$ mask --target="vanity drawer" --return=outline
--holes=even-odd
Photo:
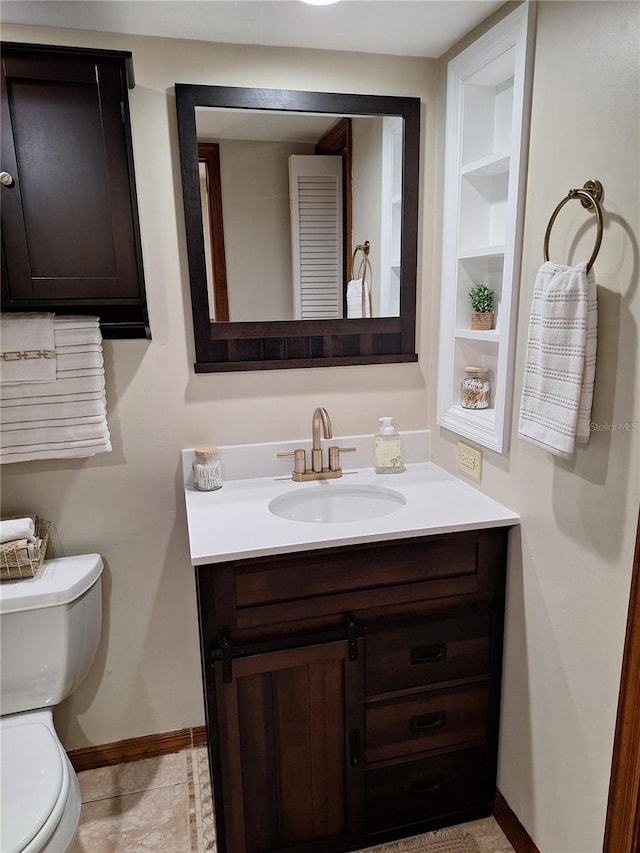
[[[365,686],[367,695],[372,695],[483,674],[489,672],[490,656],[491,610],[478,608],[432,617],[427,621],[368,634],[366,639]]]
[[[232,593],[237,629],[247,629],[309,618],[374,610],[390,606],[459,596],[494,595],[496,575],[501,571],[500,556],[506,536],[499,531],[483,530],[401,541],[386,542],[235,561]]]
[[[452,690],[441,690],[367,704],[366,715],[366,758],[368,763],[425,752],[471,742],[482,745],[487,739],[488,687],[486,683]]]
[[[492,804],[495,792],[495,782],[486,747],[480,747],[445,753],[431,758],[366,772],[366,830],[368,834],[389,830]]]

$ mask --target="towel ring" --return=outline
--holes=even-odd
[[[358,252],[362,252],[363,257],[361,261],[361,266],[364,262],[366,270],[366,264],[368,261],[368,257],[370,250],[370,243],[367,239],[363,244],[357,244],[353,253],[352,258],[352,276],[355,271],[355,262]]]
[[[352,260],[352,276],[356,277],[355,268],[355,263],[358,252],[362,253],[360,264],[356,278],[361,278],[362,282],[361,293],[361,310],[363,319],[367,316],[366,312],[367,306],[367,296],[365,290],[367,269],[371,276],[371,283],[373,275],[370,260],[369,262],[370,241],[366,240],[363,244],[357,244],[353,253]],[[370,294],[369,295],[369,314],[371,313]],[[369,288],[371,291],[371,285],[370,283]]]
[[[587,272],[591,269],[600,249],[603,233],[603,222],[602,211],[599,203],[603,196],[603,187],[599,180],[586,181],[582,189],[570,189],[567,196],[559,203],[553,212],[549,221],[544,238],[543,255],[545,261],[549,261],[549,240],[552,228],[558,214],[564,205],[572,199],[579,199],[586,209],[592,208],[596,216],[597,230],[595,246],[587,265]]]

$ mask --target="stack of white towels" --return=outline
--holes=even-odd
[[[0,464],[40,459],[86,457],[112,450],[107,422],[102,338],[97,317],[5,313],[0,316]]]

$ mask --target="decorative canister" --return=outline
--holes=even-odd
[[[472,366],[465,366],[465,376],[461,384],[461,407],[469,409],[484,409],[489,408],[490,402],[490,382],[487,375],[489,373],[487,368]]]
[[[192,466],[193,476],[193,484],[195,489],[205,491],[215,490],[221,488],[223,483],[222,481],[221,462],[218,456],[216,447],[199,447],[195,449],[195,459]]]

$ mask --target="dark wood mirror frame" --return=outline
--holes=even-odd
[[[415,342],[418,193],[420,122],[420,100],[415,98],[196,85],[175,83],[179,145],[196,356],[194,368],[197,373],[368,364],[416,361]],[[210,319],[198,169],[198,150],[196,130],[196,107],[208,107],[326,113],[347,116],[399,116],[404,120],[400,298],[400,316],[380,318],[246,322],[215,322]]]

